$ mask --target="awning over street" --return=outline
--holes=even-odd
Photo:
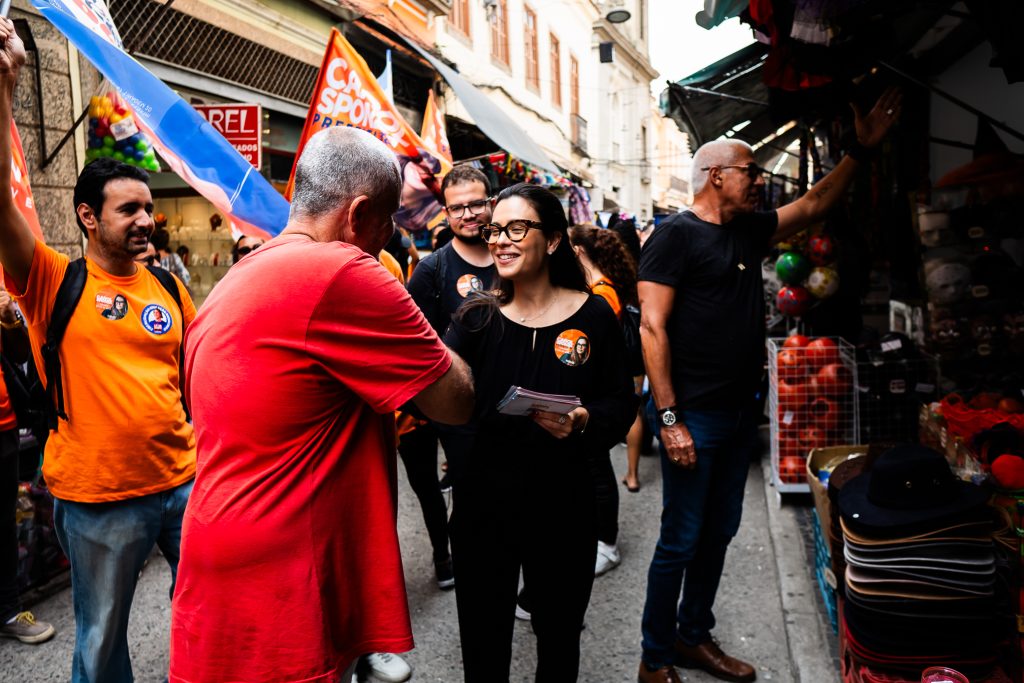
[[[528,134],[482,92],[463,78],[455,71],[443,62],[410,41],[409,45],[430,62],[451,87],[478,127],[484,133],[497,145],[513,156],[537,168],[553,173],[559,173],[559,169],[544,151],[530,138]]]
[[[770,135],[779,126],[771,120],[768,103],[769,93],[762,80],[761,68],[767,53],[767,47],[759,43],[754,43],[724,58],[677,82],[671,83],[661,96],[661,111],[673,119],[681,129],[689,135],[693,149],[728,132],[744,122],[749,122],[734,132],[735,136],[752,144]]]

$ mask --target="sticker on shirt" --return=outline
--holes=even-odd
[[[466,274],[461,276],[457,282],[457,290],[460,296],[464,298],[471,292],[475,291],[479,291],[483,289],[483,284],[478,276],[473,274]]]
[[[95,298],[95,305],[97,310],[102,317],[109,320],[120,320],[126,316],[128,311],[128,303],[126,297],[115,290],[110,288],[103,288],[98,291]]]
[[[143,326],[148,332],[158,335],[162,335],[168,332],[171,328],[173,322],[169,311],[164,307],[157,304],[149,304],[142,310],[141,321]]]
[[[575,329],[562,331],[555,340],[554,349],[555,354],[559,361],[570,367],[582,366],[588,360],[590,352],[590,342],[588,336],[582,331]]]

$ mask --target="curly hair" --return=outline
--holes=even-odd
[[[569,234],[571,245],[581,247],[591,262],[605,275],[610,279],[616,291],[625,304],[638,305],[637,282],[637,265],[632,255],[618,234],[610,230],[598,229],[589,224],[579,224],[570,227]]]

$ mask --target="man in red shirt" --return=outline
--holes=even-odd
[[[186,340],[187,396],[195,419],[198,448],[197,479],[184,522],[182,553],[172,615],[170,680],[176,682],[349,681],[351,667],[360,653],[408,651],[412,640],[396,526],[396,464],[393,410],[411,400],[431,419],[456,425],[469,419],[473,402],[472,379],[465,364],[445,348],[404,289],[374,258],[388,241],[402,186],[393,152],[383,143],[359,129],[334,127],[316,134],[307,144],[297,166],[290,221],[283,233],[234,266],[206,301]]]

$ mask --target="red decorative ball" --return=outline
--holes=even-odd
[[[785,286],[780,289],[776,300],[777,308],[784,316],[791,317],[798,317],[804,314],[814,299],[807,290],[800,286]]]
[[[835,251],[833,242],[830,237],[823,235],[815,235],[810,238],[808,242],[808,256],[813,263],[817,266],[824,266],[833,261]]]
[[[993,476],[1001,488],[1012,490],[1016,490],[1024,488],[1024,459],[1015,455],[1009,454],[1003,454],[996,458],[991,465],[991,471]]]

